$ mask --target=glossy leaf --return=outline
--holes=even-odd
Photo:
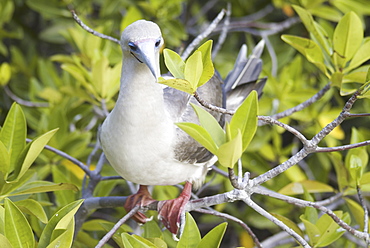
[[[317,243],[319,239],[321,234],[319,228],[313,223],[312,223],[309,221],[302,215],[300,218],[304,224],[306,230],[306,234],[308,235],[310,242],[310,243],[313,247]]]
[[[70,219],[67,225],[63,227],[63,229],[58,230],[58,228],[57,226],[55,230],[54,229],[52,241],[47,247],[48,248],[61,247],[72,247],[75,223],[74,218]]]
[[[197,248],[216,248],[220,247],[221,242],[224,236],[227,226],[227,222],[224,222],[215,227],[206,234],[202,239],[198,245]]]
[[[236,111],[232,118],[230,122],[231,137],[235,137],[240,132],[242,136],[242,152],[245,151],[256,133],[258,121],[257,119],[258,111],[258,97],[256,91],[252,91]]]
[[[198,117],[200,123],[211,136],[215,142],[218,147],[224,143],[225,143],[225,133],[224,131],[216,119],[208,112],[203,108],[197,105],[193,104],[191,104]]]
[[[52,216],[48,223],[45,227],[39,240],[38,248],[45,248],[54,240],[51,240],[52,235],[58,224],[63,218],[66,215],[70,213],[76,213],[83,201],[84,200],[79,200],[69,204],[61,209]]]
[[[198,84],[197,87],[199,87],[206,83],[213,77],[214,73],[214,68],[212,60],[212,47],[213,41],[211,40],[209,40],[202,45],[196,50],[201,52],[202,56],[203,71]]]
[[[173,51],[168,49],[164,49],[163,53],[166,66],[171,73],[175,78],[181,79],[185,79],[184,73],[185,67],[185,63],[182,59],[180,55]]]
[[[308,61],[314,64],[325,74],[326,74],[326,67],[324,63],[324,58],[322,52],[322,51],[318,45],[313,41],[309,39],[295,36],[291,35],[283,35],[282,38],[284,41],[292,46],[297,50],[303,55],[305,56]]]
[[[196,223],[190,213],[186,212],[186,221],[183,233],[176,247],[177,248],[196,248],[201,240],[201,238],[199,230]]]
[[[127,233],[122,233],[121,236],[124,246],[126,248],[126,247],[129,248],[129,247],[136,248],[140,247],[145,248],[157,248],[150,242],[149,241],[145,242],[142,241],[144,240],[140,240],[139,237],[140,236],[134,236],[130,235]],[[149,244],[147,243],[148,242],[149,242]]]
[[[368,37],[364,39],[364,42],[356,52],[353,57],[349,64],[349,66],[345,68],[345,72],[347,72],[351,70],[356,68],[367,61],[370,60],[370,38]]]
[[[313,36],[318,42],[325,50],[327,54],[331,54],[329,43],[327,39],[328,35],[324,33],[323,32],[323,31],[318,29],[318,25],[314,20],[312,16],[308,10],[304,9],[301,7],[296,5],[292,5],[292,6],[299,16],[306,28]]]
[[[338,58],[339,66],[343,67],[344,63],[350,60],[354,55],[357,51],[361,45],[364,37],[362,23],[359,17],[353,12],[349,12],[342,18],[336,27],[334,32],[333,41],[333,45],[335,53],[338,54]]]
[[[183,130],[188,134],[194,139],[197,141],[209,151],[214,154],[216,154],[217,150],[217,146],[215,142],[212,138],[210,134],[203,127],[193,123],[176,123],[177,126]]]
[[[4,181],[6,179],[9,172],[10,164],[10,155],[6,147],[2,142],[0,139],[0,172],[2,173]]]
[[[13,247],[18,247],[23,248],[33,247],[35,243],[34,236],[30,225],[25,217],[16,205],[10,200],[7,197],[4,202],[5,206],[5,235]]]
[[[195,87],[188,81],[184,79],[173,78],[169,79],[165,79],[161,77],[160,77],[158,81],[158,83],[160,83],[176,89],[187,93],[192,95],[196,91],[196,87]]]
[[[3,86],[7,84],[11,77],[11,68],[9,64],[5,62],[0,65],[0,85]]]
[[[335,72],[331,75],[331,79],[330,79],[333,85],[334,86],[341,87],[343,79],[343,75],[344,76],[342,72],[338,71],[339,72]]]
[[[329,245],[341,237],[345,231],[343,228],[342,228],[336,223],[334,221],[329,215],[325,214],[319,218],[319,219],[316,224],[321,234],[319,239],[317,240],[316,247],[325,247]],[[348,214],[343,214],[343,212],[341,211],[334,211],[335,214],[341,219],[346,222],[350,222],[350,218]]]
[[[218,157],[218,162],[222,165],[226,167],[233,168],[235,164],[242,155],[243,151],[243,145],[242,136],[239,129],[238,134],[231,140],[227,142],[220,146],[215,155]]]
[[[32,199],[25,199],[27,200],[18,201],[14,203],[17,205],[18,209],[19,208],[24,212],[32,215],[39,219],[42,223],[46,224],[48,221],[48,219],[43,207],[42,206],[39,202]]]
[[[344,199],[348,208],[349,208],[350,212],[354,218],[354,222],[358,224],[360,226],[360,230],[363,230],[364,228],[364,210],[362,206],[357,202],[353,200],[346,197]]]
[[[54,183],[46,181],[35,181],[28,183],[20,187],[18,186],[17,190],[13,192],[10,192],[6,194],[0,196],[0,200],[8,196],[12,196],[30,194],[36,193],[49,192],[59,190],[73,190],[78,191],[78,189],[75,185],[67,183]]]
[[[13,247],[10,242],[4,235],[0,233],[0,243],[2,248],[13,248]]]
[[[199,82],[201,75],[202,77],[203,70],[202,53],[199,51],[195,51],[187,60],[185,64],[184,75],[186,80],[190,82],[191,85],[195,88],[196,88]]]
[[[17,161],[22,165],[16,167],[20,169],[20,171],[15,171],[15,175],[17,175],[17,180],[22,177],[39,155],[49,141],[58,129],[54,129],[42,135],[35,139],[27,145],[25,149],[25,150],[21,152],[26,154],[23,161]]]
[[[296,232],[296,233],[302,237],[304,236],[304,234],[297,224],[292,221],[284,216],[275,213],[271,213],[274,217],[281,221],[291,229]]]
[[[281,194],[288,195],[292,195],[303,194],[305,189],[310,193],[332,192],[335,190],[330,186],[321,182],[317,181],[309,180],[304,180],[306,181],[296,182],[290,183],[278,191]]]
[[[10,166],[9,170],[12,171],[15,167],[16,162],[18,158],[25,146],[26,132],[26,122],[25,117],[21,108],[17,103],[13,103],[13,104],[8,113],[4,123],[0,132],[0,139],[7,149],[10,155]]]

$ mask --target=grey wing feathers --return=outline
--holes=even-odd
[[[260,96],[267,79],[262,79],[257,84],[257,81],[262,69],[262,61],[260,57],[264,47],[263,40],[257,44],[249,58],[246,57],[247,51],[246,45],[242,45],[233,69],[226,78],[224,83],[217,72],[207,83],[198,89],[198,93],[202,99],[211,104],[220,107],[222,106],[228,109],[236,109],[248,95],[253,90],[257,90]],[[177,134],[177,140],[174,148],[175,152],[175,157],[180,161],[185,161],[191,163],[201,163],[206,162],[211,159],[213,155],[178,127]],[[198,119],[194,111],[188,102],[199,104],[194,98],[185,93],[169,88],[165,90],[165,100],[168,105],[173,105],[168,107],[175,122],[187,122],[198,123]],[[211,114],[223,125],[223,116],[219,113],[207,110]]]

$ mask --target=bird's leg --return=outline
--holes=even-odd
[[[187,204],[190,199],[191,195],[192,184],[191,183],[187,181],[185,185],[183,190],[179,196],[180,197],[170,200],[160,201],[158,204],[158,211],[159,215],[158,217],[170,232],[176,235],[178,231],[180,223],[181,216],[184,210],[185,205]]]
[[[126,201],[124,205],[124,207],[128,213],[132,208],[133,208],[138,205],[142,207],[147,206],[155,201],[151,196],[151,195],[148,190],[146,185],[140,185],[139,189],[137,193],[129,196]],[[133,217],[134,220],[140,223],[145,224],[148,219],[145,214],[141,212],[137,212]]]

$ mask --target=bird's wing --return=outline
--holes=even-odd
[[[168,110],[174,122],[189,122],[199,124],[198,117],[189,103],[200,105],[194,98],[183,92],[169,88],[164,88],[164,99]],[[177,127],[176,136],[176,140],[174,145],[175,157],[177,160],[191,163],[203,163],[208,161],[214,156],[201,145],[182,130]],[[221,85],[222,81],[216,74],[204,85],[198,88],[198,94],[206,101],[217,106],[222,106],[222,90]],[[208,110],[218,121],[221,117],[221,114]]]

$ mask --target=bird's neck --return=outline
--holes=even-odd
[[[123,60],[122,68],[121,83],[119,95],[114,112],[120,112],[118,114],[123,114],[129,119],[133,121],[136,119],[141,122],[145,122],[146,118],[150,117],[153,121],[157,121],[156,118],[160,119],[165,117],[166,113],[163,95],[163,87],[157,83],[149,68],[143,63],[138,62],[135,58],[132,57],[127,59]]]

